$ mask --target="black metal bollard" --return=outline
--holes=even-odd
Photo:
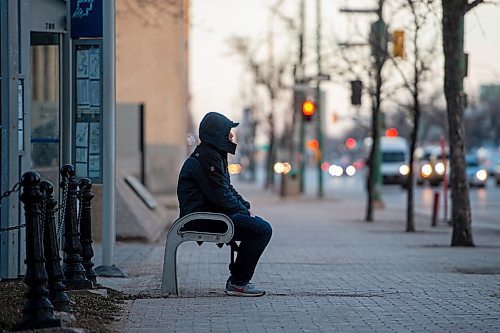
[[[77,192],[78,182],[75,176],[75,168],[71,165],[64,165],[61,169],[62,178],[67,180],[67,194],[64,221],[64,244],[63,249],[66,255],[63,268],[64,276],[63,283],[70,289],[83,289],[92,288],[92,283],[85,277],[85,270],[82,265],[80,236],[77,218]]]
[[[87,279],[91,281],[94,286],[98,286],[97,279],[97,275],[93,268],[94,264],[92,261],[94,254],[92,246],[91,215],[91,201],[95,195],[91,192],[92,182],[89,178],[84,178],[80,180],[79,187],[80,185],[81,215],[80,224],[82,253],[83,265],[85,269]]]
[[[53,307],[47,298],[48,292],[45,286],[47,279],[47,275],[44,265],[44,259],[41,232],[41,204],[43,197],[39,189],[40,181],[40,177],[38,173],[32,172],[27,172],[22,176],[21,183],[23,190],[20,200],[24,203],[26,224],[26,260],[27,268],[25,278],[25,282],[28,287],[26,294],[26,301],[23,308],[23,321],[14,328],[17,330],[23,330],[39,328],[61,327],[61,321],[54,318]]]
[[[439,191],[435,191],[434,195],[433,210],[432,218],[431,222],[431,226],[437,226],[437,219],[438,221],[440,195]]]
[[[43,242],[44,246],[44,253],[46,261],[45,266],[48,277],[49,300],[50,300],[55,310],[65,312],[72,312],[72,310],[69,299],[65,292],[65,287],[62,281],[64,277],[60,262],[59,249],[56,233],[55,219],[54,214],[54,209],[57,203],[53,196],[54,187],[49,181],[42,181],[40,184],[40,189],[45,198],[44,232]]]

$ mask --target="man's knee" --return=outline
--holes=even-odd
[[[273,232],[271,224],[268,222],[259,217],[260,221],[262,236],[268,240],[270,240],[271,239],[272,233]]]

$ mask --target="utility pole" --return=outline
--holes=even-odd
[[[321,94],[320,85],[321,81],[320,76],[322,75],[321,60],[321,0],[316,0],[316,13],[317,23],[316,32],[317,42],[316,46],[317,58],[317,72],[318,77],[316,87],[315,99],[316,107],[316,124],[317,128],[316,128],[318,144],[319,144],[318,149],[317,167],[318,175],[318,188],[317,197],[322,198],[324,194],[323,191],[323,173],[321,167],[323,159],[323,148],[322,127],[321,116],[322,112],[321,99]]]
[[[277,78],[274,69],[274,13],[271,13],[268,35],[268,49],[269,69],[268,74],[270,78],[267,88],[270,95],[270,110],[267,118],[269,126],[269,145],[266,163],[266,175],[265,188],[268,189],[274,187],[274,175],[273,168],[275,161],[275,139],[274,116],[275,115],[276,83]],[[277,10],[281,4],[279,1],[274,8]]]
[[[373,137],[374,152],[373,167],[374,167],[373,176],[374,187],[372,197],[373,203],[375,207],[382,208],[384,205],[383,200],[381,196],[382,178],[380,170],[381,163],[380,139],[383,126],[383,114],[380,108],[381,104],[382,75],[381,74],[387,55],[387,39],[386,26],[383,20],[383,8],[384,0],[379,0],[379,6],[377,11],[378,19],[375,25],[375,39],[371,41],[373,50],[374,50],[375,63],[376,93],[375,91],[376,102],[374,110],[373,120],[375,121]],[[368,219],[370,212],[367,212],[367,220],[371,222],[372,218]]]
[[[305,20],[305,0],[300,0],[299,8],[300,16],[299,46],[298,65],[296,76],[296,84],[304,85],[306,83],[304,81],[305,75],[303,59],[304,51]],[[294,110],[295,114],[299,117],[300,121],[300,136],[299,140],[300,166],[300,192],[304,193],[305,165],[305,126],[303,118],[301,116],[301,108],[302,98],[295,98],[295,101],[298,102]],[[301,97],[303,94],[302,90],[297,90],[296,88],[295,93]]]

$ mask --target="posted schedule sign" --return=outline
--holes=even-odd
[[[84,40],[86,41],[75,42],[74,73],[75,80],[74,109],[74,161],[76,168],[76,175],[80,178],[87,177],[97,184],[102,182],[102,97],[102,58],[101,43],[97,41]]]

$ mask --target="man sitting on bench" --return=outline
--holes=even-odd
[[[200,123],[199,133],[200,143],[184,164],[180,172],[178,183],[177,192],[180,208],[180,217],[195,212],[209,212],[222,213],[228,216],[233,222],[235,230],[232,241],[241,241],[235,262],[229,266],[231,274],[227,281],[225,290],[226,294],[233,296],[262,296],[266,292],[257,288],[250,282],[259,259],[271,238],[272,229],[269,223],[251,212],[250,205],[234,188],[231,184],[228,169],[227,153],[235,155],[236,145],[233,141],[233,135],[230,130],[238,125],[221,114],[214,112],[209,112]]]

